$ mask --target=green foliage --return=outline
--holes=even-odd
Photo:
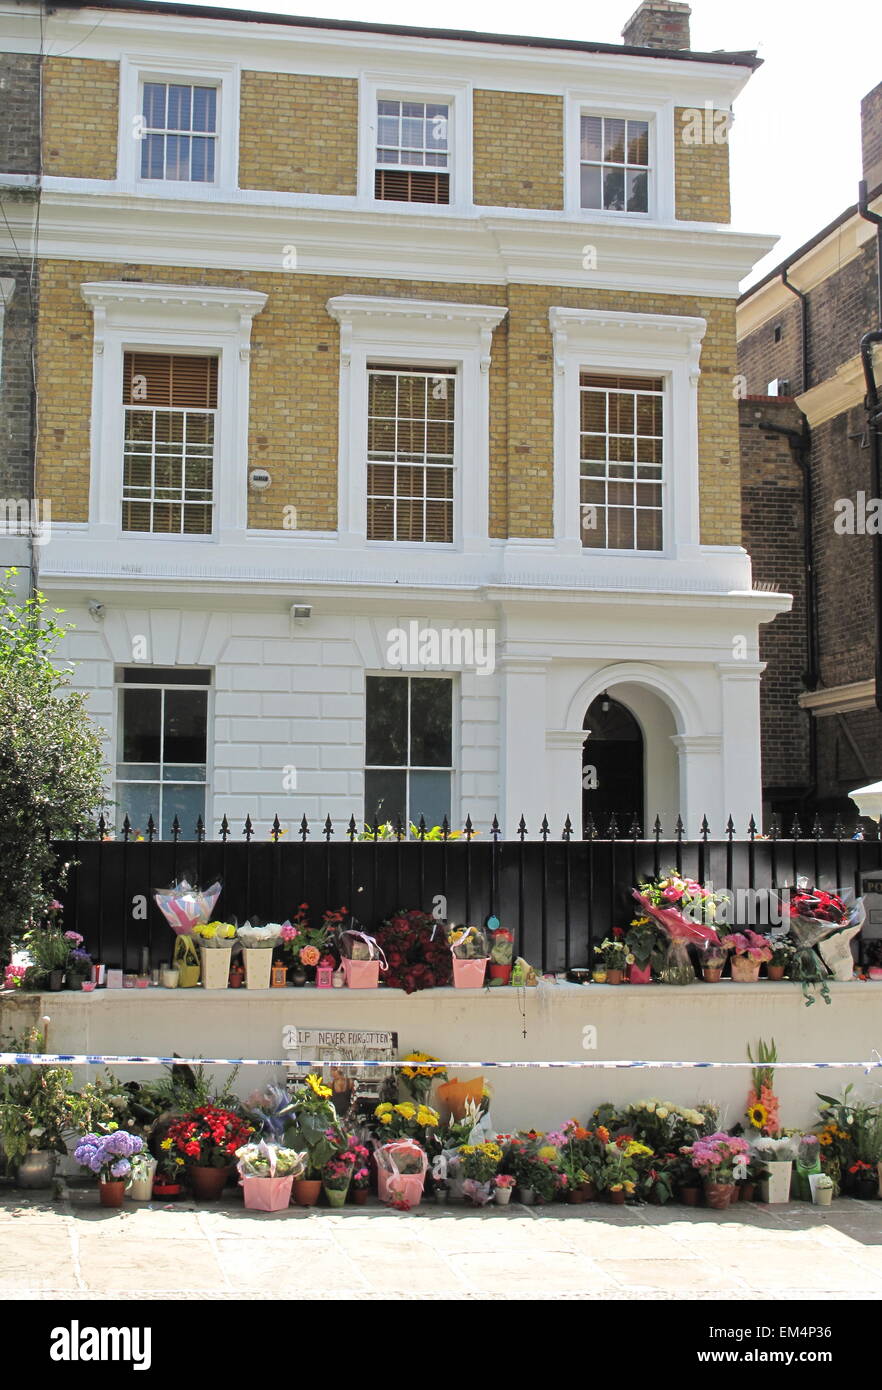
[[[73,1093],[73,1072],[68,1068],[57,1066],[2,1066],[0,1070],[0,1138],[7,1166],[16,1167],[26,1153],[43,1150],[66,1153],[64,1134],[73,1131],[76,1120]],[[15,1038],[3,1043],[3,1051],[42,1053],[44,1049],[44,1037],[37,1029],[29,1029],[21,1040]]]
[[[104,803],[101,737],[86,712],[84,695],[67,691],[70,675],[53,662],[53,656],[66,631],[55,619],[60,610],[49,611],[41,593],[18,605],[10,583],[15,572],[9,570],[0,585],[0,803],[3,809],[3,835],[0,844],[0,949],[42,916],[61,879],[50,838],[71,838],[78,826],[85,837],[94,832],[94,821]]]

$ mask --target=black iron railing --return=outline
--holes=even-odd
[[[695,841],[688,839],[679,817],[669,838],[657,818],[648,838],[634,819],[625,835],[613,819],[602,835],[589,819],[585,837],[577,839],[569,816],[558,839],[545,819],[533,840],[522,817],[514,839],[503,839],[496,816],[488,829],[478,829],[468,817],[460,833],[444,822],[435,840],[422,821],[411,836],[400,820],[383,836],[380,828],[366,839],[353,818],[339,836],[329,816],[315,835],[305,817],[294,837],[286,835],[276,817],[267,839],[259,839],[249,816],[237,834],[224,816],[217,839],[208,839],[200,819],[194,839],[186,839],[176,819],[170,840],[159,839],[151,820],[145,836],[136,836],[127,820],[113,837],[102,819],[98,837],[55,842],[59,860],[71,864],[63,899],[65,927],[81,932],[94,959],[129,970],[139,969],[144,949],[152,966],[170,958],[173,935],[154,902],[154,892],[184,878],[203,887],[222,881],[216,917],[282,922],[306,901],[315,925],[325,909],[348,908],[369,930],[397,909],[420,908],[452,922],[482,922],[492,913],[515,932],[516,951],[546,971],[558,971],[591,963],[594,946],[616,925],[626,926],[635,912],[629,888],[672,867],[714,888],[764,893],[792,886],[803,879],[816,886],[861,892],[865,874],[882,871],[882,827],[870,821],[856,831],[836,822],[826,835],[819,821],[807,835],[796,822],[786,836],[774,820],[764,836],[751,818],[745,838],[738,838],[730,817],[723,838],[713,839],[706,818]],[[752,916],[736,923],[764,928]]]

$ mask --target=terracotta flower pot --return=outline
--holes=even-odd
[[[740,1201],[747,1202],[753,1202],[755,1197],[756,1184],[752,1182],[744,1182],[739,1186],[738,1197]]]
[[[567,1200],[568,1204],[582,1204],[586,1200],[585,1195],[581,1187],[570,1187],[567,1192]]]
[[[180,1183],[166,1182],[159,1180],[155,1180],[153,1186],[153,1199],[165,1201],[175,1199],[180,1196],[182,1189]]]
[[[125,1181],[99,1181],[99,1196],[101,1205],[110,1208],[118,1208],[122,1206],[125,1193]]]
[[[362,1206],[366,1204],[368,1199],[369,1191],[367,1187],[351,1188],[351,1199],[354,1204]]]
[[[786,966],[780,965],[767,964],[767,978],[772,981],[778,981],[783,980]]]
[[[229,1176],[230,1170],[229,1166],[215,1167],[200,1165],[193,1165],[189,1170],[189,1177],[194,1196],[200,1200],[215,1200],[219,1199]]]
[[[719,982],[722,972],[721,967],[713,967],[705,966],[703,969],[703,977],[704,981],[710,983]]]
[[[512,964],[498,964],[490,962],[489,967],[489,974],[490,978],[499,980],[502,985],[509,985],[512,971]]]
[[[616,1205],[624,1205],[626,1195],[624,1189],[620,1190],[609,1190],[607,1195],[609,1203]]]
[[[321,1179],[312,1180],[296,1179],[293,1185],[295,1203],[300,1206],[309,1207],[314,1206],[317,1202],[322,1189]]]
[[[581,1189],[584,1195],[585,1202],[593,1202],[597,1200],[598,1195],[596,1186],[593,1181],[589,1181],[581,1185]]]
[[[722,1210],[728,1208],[737,1190],[734,1183],[723,1183],[708,1181],[704,1185],[704,1191],[706,1204],[713,1209]]]
[[[621,985],[624,977],[624,971],[615,969],[607,969],[606,978],[607,985]]]
[[[696,1186],[691,1187],[684,1187],[680,1188],[679,1193],[680,1201],[684,1204],[690,1206],[698,1206],[701,1194],[700,1188]]]
[[[744,983],[757,982],[759,974],[760,962],[746,955],[734,954],[731,959],[731,972],[733,981]]]

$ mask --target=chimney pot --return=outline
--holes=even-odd
[[[621,35],[625,44],[629,46],[661,49],[671,51],[690,49],[690,5],[679,0],[643,0],[624,28]]]

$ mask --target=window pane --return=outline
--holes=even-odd
[[[117,764],[116,773],[118,779],[128,781],[160,781],[161,765],[157,763],[132,763],[122,762]]]
[[[612,549],[634,549],[634,513],[629,509],[610,507],[607,512],[608,522],[608,547]]]
[[[184,838],[189,839],[195,838],[197,821],[200,816],[204,819],[205,813],[205,788],[202,786],[168,783],[162,787],[162,837],[171,838],[173,821],[176,815]]]
[[[450,822],[451,810],[451,774],[447,772],[428,772],[423,771],[410,773],[410,819],[414,824],[419,825],[420,816],[424,817],[427,828],[442,824],[445,815]]]
[[[152,816],[157,833],[159,833],[160,806],[159,801],[159,789],[157,785],[134,785],[122,783],[116,783],[116,804],[112,813],[114,824],[119,831],[127,814],[133,831],[146,836],[149,817]]]
[[[216,102],[217,92],[216,88],[196,87],[193,93],[193,129],[197,131],[210,132],[216,132]]]
[[[449,680],[415,679],[411,681],[411,737],[410,764],[417,767],[449,767],[452,762],[452,684]]]
[[[368,766],[380,765],[405,766],[407,754],[407,679],[403,677],[366,677],[366,762]]]
[[[637,515],[637,547],[642,550],[659,550],[663,549],[662,530],[662,511],[652,511],[638,510]]]
[[[206,760],[207,714],[207,693],[203,691],[172,690],[166,692],[165,712],[164,747],[163,758],[166,763],[189,763],[204,764]]]
[[[581,207],[586,208],[602,208],[602,172],[600,166],[582,166],[581,173]]]
[[[627,177],[628,199],[627,210],[631,212],[646,212],[648,208],[648,180],[645,172],[628,172]]]
[[[648,122],[629,120],[627,124],[627,162],[631,164],[648,165]]]
[[[620,169],[609,169],[605,171],[603,183],[603,207],[609,210],[625,211],[625,182],[624,171]]]
[[[150,133],[142,142],[141,165],[141,178],[163,178],[164,147],[164,136]]]
[[[191,129],[191,107],[192,89],[188,86],[170,84],[168,90],[168,129],[182,131]]]
[[[122,694],[122,762],[157,763],[160,759],[160,736],[161,696],[158,690],[125,689]]]
[[[615,163],[624,163],[625,157],[625,120],[606,118],[604,124],[604,161]]]
[[[164,128],[166,124],[165,117],[166,84],[157,83],[145,83],[143,94],[143,113],[146,127],[159,129]]]
[[[602,118],[593,116],[582,116],[581,121],[581,159],[587,161],[600,161],[602,157]]]
[[[406,824],[406,793],[407,773],[403,771],[373,771],[367,770],[365,776],[365,801],[364,812],[366,821],[372,825],[389,821],[395,822],[396,818],[400,816],[402,823]]]

